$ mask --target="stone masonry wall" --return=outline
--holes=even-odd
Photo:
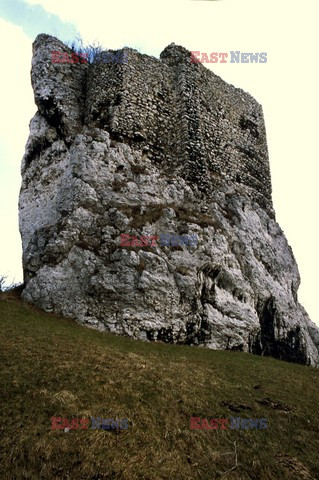
[[[202,65],[190,63],[190,54],[186,49],[172,45],[163,50],[160,60],[138,53],[131,49],[127,49],[129,61],[125,64],[97,64],[90,66],[84,124],[92,126],[107,129],[114,137],[146,152],[150,151],[153,160],[161,164],[163,169],[168,173],[176,172],[191,182],[195,182],[207,196],[216,185],[228,181],[245,187],[248,194],[272,214],[271,185],[268,155],[264,122],[261,106],[248,94],[227,84]]]

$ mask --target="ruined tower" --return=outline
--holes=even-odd
[[[30,134],[22,164],[22,186],[20,196],[20,228],[23,246],[23,264],[25,279],[24,298],[45,309],[71,317],[84,324],[143,339],[199,345],[221,349],[235,349],[315,365],[319,363],[318,344],[319,332],[297,300],[300,279],[295,259],[283,233],[276,221],[271,199],[271,182],[265,128],[261,106],[247,93],[228,84],[201,65],[192,63],[190,52],[174,43],[165,48],[159,60],[126,48],[128,63],[56,64],[51,62],[51,51],[71,52],[62,42],[48,35],[39,35],[33,44],[32,81],[38,111],[30,123]],[[163,234],[196,236],[199,244],[148,245],[120,246],[121,233],[138,237]]]

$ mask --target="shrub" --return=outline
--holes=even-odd
[[[5,276],[0,276],[0,292],[1,292],[5,291],[6,287],[5,288],[5,284],[7,277]]]
[[[23,284],[20,282],[16,283],[6,284],[7,280],[7,278],[9,277],[0,275],[0,293],[1,293],[18,289],[20,288],[18,287],[22,287]]]
[[[78,54],[86,54],[85,57],[88,61],[88,63],[92,63],[99,60],[103,49],[102,45],[97,42],[93,42],[92,44],[85,45],[80,35],[77,35],[76,39],[70,42],[65,42],[65,45],[69,47],[74,53]]]

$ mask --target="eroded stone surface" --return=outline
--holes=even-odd
[[[20,197],[20,227],[22,238],[25,281],[24,298],[46,310],[72,317],[87,325],[138,338],[205,346],[218,349],[235,349],[315,365],[319,364],[319,331],[298,302],[299,273],[293,254],[275,218],[272,206],[270,174],[262,109],[250,95],[229,85],[199,64],[191,64],[189,51],[172,44],[163,51],[159,60],[128,49],[128,64],[67,65],[51,63],[51,50],[70,51],[54,37],[40,34],[35,41],[32,65],[32,80],[38,111],[30,125],[30,133],[22,166],[23,179]],[[120,233],[138,236],[165,233],[198,236],[197,246],[120,247]]]

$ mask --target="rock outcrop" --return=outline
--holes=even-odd
[[[265,129],[261,106],[247,93],[228,84],[201,65],[190,63],[190,52],[173,44],[167,47],[158,59],[127,49],[128,62],[121,64],[51,64],[51,51],[71,52],[63,43],[51,36],[39,35],[33,44],[32,81],[38,111],[30,123],[30,134],[22,164],[22,186],[20,196],[20,228],[23,246],[23,265],[25,280],[23,298],[46,310],[63,314],[89,326],[143,339],[205,346],[216,349],[230,349],[267,355],[295,362],[319,365],[319,331],[298,302],[299,272],[291,249],[275,218],[271,196],[271,183]],[[148,245],[120,246],[122,233],[137,237],[162,234],[196,235],[198,245]]]

